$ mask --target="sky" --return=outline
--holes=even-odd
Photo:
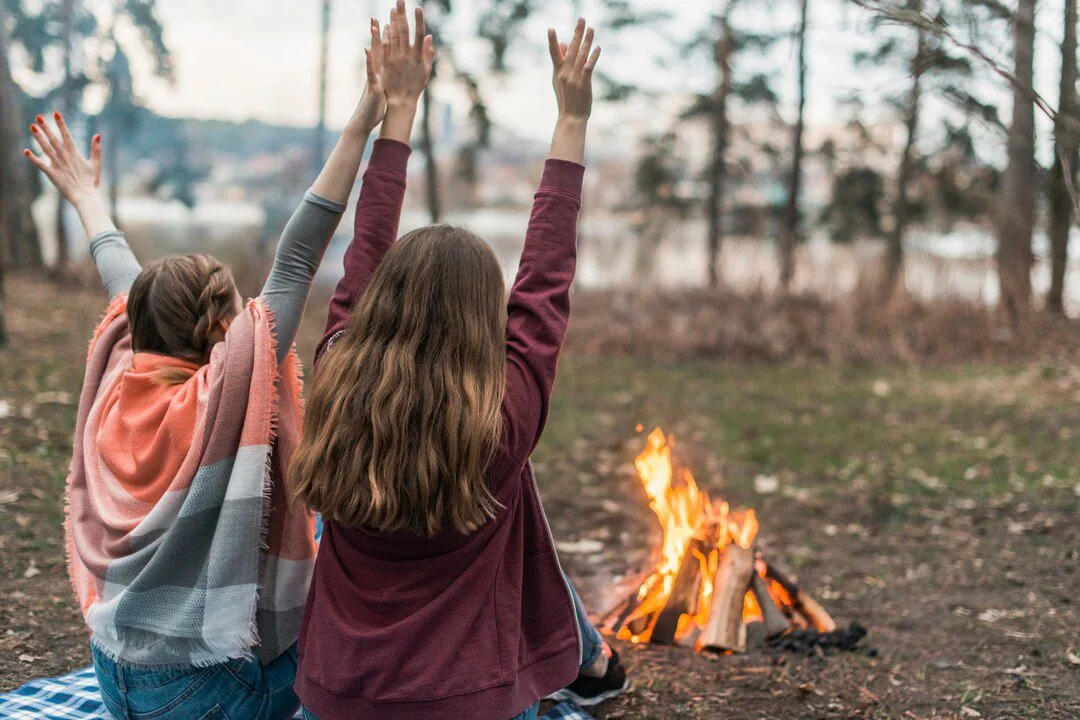
[[[242,120],[251,118],[292,125],[313,126],[317,117],[320,0],[157,0],[166,40],[175,57],[176,81],[172,86],[149,77],[146,62],[136,58],[136,92],[157,112],[172,116]],[[707,60],[682,57],[672,50],[675,44],[660,39],[686,40],[709,21],[708,11],[719,0],[633,0],[643,10],[662,8],[672,12],[672,21],[658,27],[598,37],[606,52],[600,64],[619,78],[639,83],[656,93],[627,104],[600,104],[594,114],[594,126],[631,135],[664,129],[682,109],[691,93],[708,89],[716,81]],[[810,71],[808,114],[810,124],[840,123],[846,119],[834,98],[855,93],[886,118],[885,97],[902,92],[908,83],[902,71],[871,73],[853,68],[850,57],[869,37],[864,13],[837,0],[811,0]],[[511,72],[501,78],[487,77],[482,84],[495,122],[537,140],[549,134],[555,117],[544,31],[550,25],[568,34],[573,25],[575,4],[583,5],[586,16],[597,14],[598,0],[551,0],[527,26],[522,41],[510,50]],[[329,125],[339,128],[350,115],[362,88],[361,62],[370,14],[388,17],[390,0],[334,0],[331,37]],[[1040,5],[1036,84],[1045,96],[1056,102],[1061,0],[1044,0]],[[450,29],[456,61],[475,69],[486,65],[486,45],[469,35],[475,24],[472,0],[455,0],[460,11]],[[748,3],[738,19],[745,27],[760,29],[792,27],[796,18],[796,0],[768,0]],[[760,67],[774,76],[786,116],[791,117],[795,93],[793,43],[779,43]],[[457,85],[447,78],[435,88],[463,114],[465,105]],[[1049,149],[1049,133],[1042,132],[1040,148]],[[1004,48],[999,59],[1009,64]],[[91,6],[106,0],[84,0]]]

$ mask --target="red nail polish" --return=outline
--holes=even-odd
[[[41,115],[37,115],[35,119],[36,119],[37,123],[44,123],[44,119]]]
[[[58,121],[61,120],[61,115],[59,112],[55,112],[54,114],[54,118]]]

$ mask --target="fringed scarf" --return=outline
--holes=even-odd
[[[232,323],[207,365],[199,366],[169,357],[132,352],[126,312],[126,295],[115,298],[91,340],[67,489],[66,535],[70,577],[94,643],[110,657],[132,665],[208,665],[256,654],[266,664],[296,642],[316,552],[311,514],[290,504],[283,471],[298,439],[302,411],[299,362],[294,351],[278,369],[270,312],[260,300],[251,301]],[[161,372],[190,371],[191,379],[179,385],[162,385]]]

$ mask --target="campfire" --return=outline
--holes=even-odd
[[[837,626],[825,609],[767,559],[755,546],[759,522],[753,509],[734,511],[726,501],[710,499],[687,469],[673,467],[669,441],[658,427],[648,436],[646,449],[635,459],[636,469],[664,533],[658,561],[635,589],[604,618],[603,627],[621,639],[637,643],[671,644],[723,652],[743,652],[750,645],[798,629],[830,634]]]

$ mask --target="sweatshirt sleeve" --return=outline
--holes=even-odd
[[[344,255],[344,276],[339,282],[330,301],[325,331],[316,351],[316,361],[330,339],[344,328],[354,304],[367,288],[379,264],[397,238],[406,187],[408,161],[411,154],[411,146],[394,140],[378,139],[375,143],[371,158],[364,176],[356,211],[353,239]]]
[[[570,306],[569,294],[576,267],[577,222],[580,209],[584,167],[572,162],[549,159],[536,195],[518,271],[508,302],[507,349],[507,386],[504,404],[505,435],[510,456],[523,463],[536,447],[545,423],[558,362],[569,320]]]
[[[127,242],[123,233],[118,230],[111,230],[100,233],[92,238],[90,244],[90,252],[110,299],[129,290],[142,270],[141,266]]]
[[[340,221],[344,206],[309,191],[286,225],[279,243],[273,266],[260,295],[274,313],[278,363],[284,362],[295,339],[313,280],[327,248]]]

